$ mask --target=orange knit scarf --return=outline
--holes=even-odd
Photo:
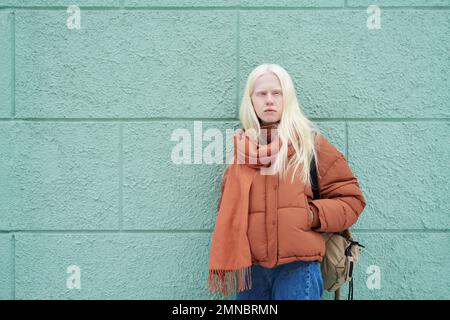
[[[275,160],[281,146],[281,140],[277,137],[272,139],[272,132],[276,132],[277,123],[261,125],[261,135],[267,134],[267,144],[262,144],[250,137],[244,129],[234,134],[233,138],[234,146],[234,158],[228,169],[225,185],[221,196],[219,209],[211,243],[208,282],[210,292],[219,292],[226,296],[235,292],[251,289],[251,273],[252,259],[247,235],[249,202],[250,189],[254,175],[260,170],[269,168]],[[288,158],[296,152],[290,142],[288,148]]]

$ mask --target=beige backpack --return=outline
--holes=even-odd
[[[340,233],[324,233],[323,236],[325,240],[326,252],[321,265],[321,269],[323,281],[323,286],[325,290],[335,293],[335,300],[340,300],[340,288],[344,283],[349,282],[349,289],[348,300],[353,300],[353,272],[359,259],[360,253],[359,247],[365,247],[353,240],[349,230],[346,230]]]
[[[326,249],[325,255],[321,264],[321,270],[323,281],[323,286],[325,290],[336,293],[335,294],[334,300],[340,300],[340,288],[344,283],[349,282],[349,289],[348,300],[353,300],[353,271],[359,259],[360,253],[359,247],[365,247],[353,240],[352,236],[349,229],[348,229],[338,233],[323,233]],[[312,183],[312,190],[314,194],[314,199],[319,199],[320,197],[316,167],[314,157],[312,159],[310,172]]]

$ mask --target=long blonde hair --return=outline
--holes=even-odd
[[[252,129],[256,131],[259,137],[261,133],[260,124],[251,100],[255,82],[258,77],[269,72],[271,72],[277,76],[281,84],[283,98],[283,109],[282,116],[278,125],[278,133],[281,143],[280,151],[276,161],[273,164],[275,172],[285,177],[289,167],[295,165],[291,181],[292,184],[296,172],[301,164],[303,164],[301,175],[303,183],[310,182],[310,165],[313,155],[315,156],[316,165],[318,165],[318,160],[316,154],[315,139],[320,133],[319,127],[307,118],[307,117],[300,107],[296,94],[293,82],[287,71],[282,67],[276,64],[261,64],[252,70],[248,77],[244,91],[239,114],[242,125],[245,130]],[[287,155],[288,141],[291,142],[295,150],[295,154],[291,157],[287,164]]]

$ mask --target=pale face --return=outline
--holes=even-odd
[[[251,99],[256,113],[262,124],[268,124],[280,121],[283,110],[283,97],[281,84],[277,76],[270,72],[257,78],[254,85],[254,90],[251,96]]]

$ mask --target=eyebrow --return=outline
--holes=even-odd
[[[256,93],[266,92],[269,90],[258,90],[256,91],[254,92]],[[274,89],[271,91],[280,91],[281,93],[282,89],[281,88],[279,89]]]

